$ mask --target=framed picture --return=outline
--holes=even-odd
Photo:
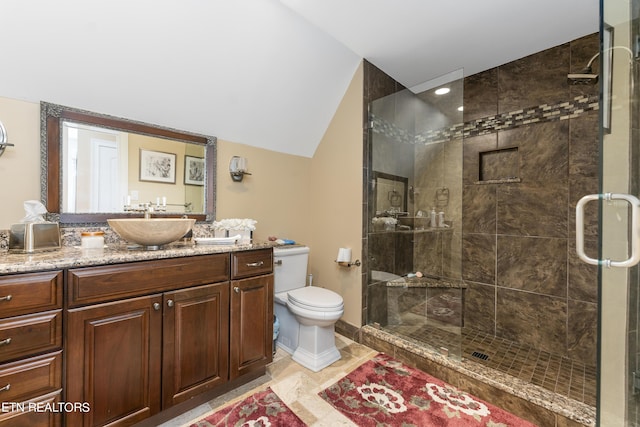
[[[204,158],[185,155],[184,179],[184,183],[190,185],[197,185],[201,186],[204,185],[205,174],[204,165]]]
[[[140,181],[145,181],[167,183],[175,184],[176,180],[176,154],[140,149]]]

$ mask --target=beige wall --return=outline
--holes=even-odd
[[[216,219],[231,218],[251,218],[258,221],[254,239],[265,240],[270,236],[291,239],[311,247],[309,271],[314,275],[314,284],[336,291],[345,298],[344,320],[356,326],[361,326],[361,268],[340,268],[334,261],[340,247],[352,248],[354,260],[361,258],[362,200],[362,108],[363,72],[360,66],[313,158],[309,158],[275,152],[225,140],[218,140],[218,151]],[[0,159],[0,182],[11,184],[3,186],[3,207],[0,213],[0,229],[6,229],[24,216],[23,201],[29,199],[40,199],[39,140],[39,105],[0,97],[0,117],[16,147],[9,148]],[[240,183],[232,181],[228,171],[229,159],[234,155],[246,157],[250,174]]]
[[[254,239],[265,240],[270,236],[289,239],[305,244],[309,244],[311,233],[310,181],[309,170],[311,162],[309,158],[275,152],[218,139],[217,154],[218,160],[217,181],[216,216],[218,220],[226,218],[251,218],[257,221]],[[233,155],[247,158],[249,175],[245,176],[242,182],[233,182],[229,173],[229,161]]]
[[[2,203],[0,210],[0,229],[8,229],[12,224],[20,221],[24,216],[23,201],[28,200],[40,200],[40,127],[39,120],[40,108],[39,104],[8,99],[0,97],[0,119],[7,131],[9,142],[16,145],[12,147],[8,147],[0,159],[0,192]]]
[[[260,241],[272,236],[292,239],[311,248],[308,272],[314,275],[314,285],[330,289],[344,296],[345,310],[342,320],[356,326],[361,326],[361,267],[343,268],[334,263],[339,247],[352,248],[353,260],[362,258],[362,129],[363,69],[359,67],[348,89],[312,159],[275,152],[218,139],[217,204],[216,219],[246,217],[258,220],[254,237]],[[229,159],[235,155],[248,158],[249,175],[240,183],[233,182],[228,171]]]
[[[352,260],[361,259],[362,247],[363,162],[362,153],[363,69],[362,64],[358,69],[323,138],[314,155],[311,170],[311,183],[312,231],[310,259],[310,271],[314,276],[314,283],[332,290],[343,296],[345,303],[345,311],[342,320],[356,326],[361,326],[362,304],[361,267],[342,268],[334,262],[340,247],[352,248]]]

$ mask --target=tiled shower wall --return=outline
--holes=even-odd
[[[595,366],[597,307],[597,270],[579,261],[575,253],[575,204],[582,195],[598,192],[598,133],[597,86],[571,86],[567,84],[567,73],[582,69],[599,48],[598,34],[594,34],[541,52],[464,79],[464,125],[415,136],[422,141],[462,141],[462,156],[435,156],[439,164],[428,165],[428,157],[416,155],[416,170],[432,167],[449,171],[459,169],[462,161],[461,251],[442,251],[443,258],[461,256],[461,274],[467,285],[464,316],[465,326],[569,357]],[[365,64],[365,103],[403,89],[370,64]],[[382,289],[370,284],[365,274],[363,294],[365,321],[382,321],[386,302]],[[596,239],[596,214],[594,206],[589,206],[586,233],[588,253],[595,257]],[[372,236],[365,231],[366,259],[392,257],[397,248],[368,245]],[[421,248],[413,247],[414,267],[434,254]],[[365,177],[370,181],[371,147],[365,143]],[[364,209],[365,218],[372,218],[367,194]],[[440,265],[457,265],[457,259],[442,259]],[[461,216],[454,210],[449,215],[457,220]]]

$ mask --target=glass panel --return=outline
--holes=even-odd
[[[462,357],[461,339],[465,290],[461,272],[462,176],[462,123],[463,83],[460,72],[451,73],[461,78],[415,93],[409,90],[404,90],[377,100],[370,104],[371,172],[368,246],[370,274],[368,323],[378,326],[410,340],[416,340],[458,360]],[[435,95],[435,89],[449,87],[449,94]]]
[[[638,98],[638,89],[634,82],[637,77],[637,67],[632,48],[637,44],[638,32],[637,19],[631,19],[638,13],[637,1],[615,0],[603,0],[601,6],[602,16],[600,64],[601,89],[603,93],[601,105],[602,152],[601,165],[601,192],[624,193],[638,195],[638,133],[631,130],[640,124],[636,113],[631,114],[631,101]],[[600,360],[599,369],[598,426],[639,426],[638,396],[634,386],[634,376],[639,369],[637,344],[638,300],[637,267],[627,268],[611,268],[601,265],[599,269],[600,320],[599,337]],[[639,230],[629,230],[629,214],[628,203],[615,201],[601,203],[600,246],[600,259],[623,260],[628,257],[628,234]]]

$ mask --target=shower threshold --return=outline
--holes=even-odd
[[[442,354],[441,348],[451,342],[451,333],[433,328],[427,332],[423,327],[421,334],[428,334],[432,347],[424,343],[425,337],[413,331],[410,337],[407,331],[392,331],[393,326],[378,328],[368,325],[361,328],[361,342],[375,349],[389,353],[414,365],[437,377],[490,402],[513,412],[524,411],[543,420],[555,417],[565,418],[587,426],[595,426],[595,368],[588,367],[561,357],[492,337],[486,334],[464,328],[457,337],[459,350],[448,348],[455,356],[449,357]],[[504,394],[505,392],[521,399],[524,403],[518,404]],[[473,356],[474,351],[487,358]]]

